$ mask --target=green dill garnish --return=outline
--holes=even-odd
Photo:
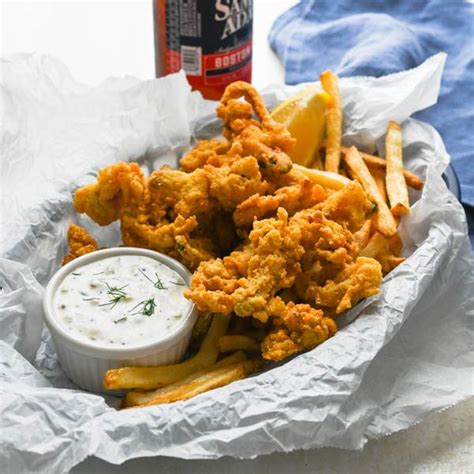
[[[78,272],[72,272],[71,274],[75,276],[79,276],[82,274]]]
[[[160,290],[167,289],[167,287],[165,287],[162,281],[159,277],[157,273],[155,272],[156,281],[154,281],[149,277],[146,274],[143,270],[140,269],[138,270],[142,273],[144,277],[152,283],[154,287]]]
[[[89,298],[84,298],[81,300],[86,301],[96,300],[99,298],[97,297],[91,297]]]
[[[104,273],[104,271],[100,271],[102,272],[95,273],[92,275],[100,275]]]
[[[111,306],[111,309],[115,307],[117,303],[129,296],[128,295],[125,291],[122,291],[129,285],[125,285],[119,288],[117,287],[112,287],[106,282],[104,282],[107,287],[107,295],[111,298],[108,302],[97,305],[100,306]]]
[[[135,306],[130,310],[132,315],[133,314],[141,314],[145,316],[150,316],[154,314],[156,307],[155,299],[154,298],[150,298],[150,299],[142,301]],[[136,308],[138,310],[134,312],[133,312]]]
[[[170,281],[172,280],[168,281],[172,284],[180,286],[185,286],[185,283],[174,281]]]
[[[116,324],[120,322],[125,321],[127,320],[127,316],[123,316],[122,318],[112,321]]]

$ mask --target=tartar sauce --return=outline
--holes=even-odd
[[[182,294],[187,287],[182,277],[169,267],[149,257],[129,255],[104,258],[80,267],[66,276],[58,288],[54,296],[54,305],[57,320],[67,331],[76,337],[100,346],[111,346],[115,347],[134,346],[149,342],[156,337],[170,332],[181,323],[189,303]]]

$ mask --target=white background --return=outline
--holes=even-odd
[[[64,62],[78,81],[95,85],[108,77],[130,75],[145,79],[154,78],[154,55],[152,2],[139,0],[126,2],[108,1],[62,1],[52,2],[28,1],[0,1],[1,26],[0,49],[2,55],[21,52],[38,52],[54,55]],[[428,473],[460,473],[474,472],[474,447],[474,403],[472,399],[440,414],[433,415],[416,427],[380,440],[369,442],[363,452],[352,452],[326,448],[317,450],[263,456],[251,461],[242,461],[226,458],[216,461],[186,461],[167,458],[152,458],[130,461],[119,467],[94,459],[88,460],[72,471],[76,473],[107,473],[111,472],[130,473],[168,472],[179,473],[211,473],[269,472],[273,474],[324,473],[403,473],[407,472]],[[268,45],[267,36],[274,18],[298,1],[294,0],[254,0],[254,49],[253,68],[254,84],[259,87],[284,81],[283,69]]]

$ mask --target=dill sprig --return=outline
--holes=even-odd
[[[133,307],[130,311],[132,315],[137,314],[141,314],[145,316],[150,316],[154,314],[156,307],[155,299],[153,298],[149,298],[151,299],[144,300],[139,303]],[[133,312],[136,308],[138,310],[134,312]]]
[[[153,281],[143,270],[139,269],[139,270],[143,275],[143,276],[147,279],[152,283],[154,287],[160,290],[167,289],[167,287],[165,287],[162,281],[159,277],[157,273],[155,272],[156,281]]]
[[[185,286],[185,283],[181,282],[175,281],[170,280],[169,282],[174,285],[181,286]]]
[[[121,287],[120,288],[116,287],[112,287],[106,282],[104,282],[107,287],[107,294],[110,298],[108,302],[97,305],[100,306],[111,306],[111,309],[115,307],[121,300],[125,299],[128,295],[124,290],[128,285],[128,284]]]

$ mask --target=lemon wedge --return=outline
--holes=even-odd
[[[325,111],[330,99],[330,95],[314,86],[309,86],[301,92],[278,105],[271,113],[272,118],[286,127],[290,133],[296,140],[296,146],[290,154],[290,158],[296,163],[305,166],[310,166],[313,161],[316,152],[318,152],[322,141],[325,127]]]

